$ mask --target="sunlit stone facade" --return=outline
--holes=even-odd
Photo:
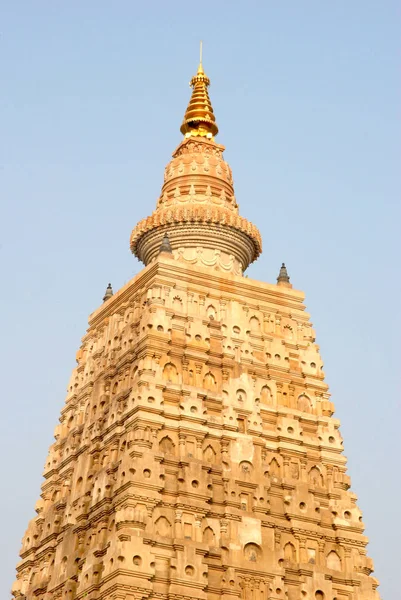
[[[213,140],[218,130],[207,91],[209,82],[201,66],[192,81],[194,91],[181,129],[185,136],[166,169],[163,187],[154,213],[136,226],[131,237],[131,249],[147,266],[114,295],[109,287],[103,304],[89,317],[89,328],[78,351],[65,402],[45,466],[41,497],[24,537],[13,592],[16,599],[159,600],[235,600],[378,600],[371,558],[367,558],[363,520],[350,485],[339,427],[324,377],[322,361],[302,293],[292,288],[284,265],[275,285],[245,278],[242,271],[262,252],[259,230],[239,215],[230,169],[223,157],[224,148]]]

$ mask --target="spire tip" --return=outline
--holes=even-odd
[[[206,75],[204,71],[202,62],[203,58],[203,43],[201,40],[200,45],[200,61],[196,75],[191,80],[190,85],[193,89],[192,95],[183,120],[180,130],[185,137],[198,136],[205,137],[211,139],[218,133],[218,128],[207,89],[210,84],[210,80]]]

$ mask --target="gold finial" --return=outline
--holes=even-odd
[[[210,80],[204,73],[202,62],[202,57],[203,45],[201,40],[200,45],[200,61],[197,73],[191,80],[190,84],[193,89],[192,95],[183,120],[180,130],[185,136],[200,136],[209,138],[213,138],[218,133],[218,129],[207,89],[210,84]]]

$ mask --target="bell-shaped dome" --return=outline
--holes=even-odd
[[[235,198],[231,168],[223,159],[224,147],[213,140],[218,131],[207,88],[210,83],[201,66],[191,81],[193,93],[180,130],[185,137],[173,154],[172,159],[165,169],[164,182],[156,209],[152,215],[139,222],[131,234],[131,250],[146,265],[157,257],[164,237],[167,232],[174,259],[240,274],[261,254],[261,238],[258,229],[238,213],[238,205]]]

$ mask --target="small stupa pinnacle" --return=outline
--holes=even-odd
[[[172,250],[169,238],[167,233],[166,233],[163,238],[159,251],[159,253],[168,253],[172,254]]]
[[[105,294],[103,298],[103,302],[105,302],[110,299],[113,295],[113,291],[112,288],[111,283],[109,283],[106,289]]]
[[[278,285],[282,285],[291,286],[290,281],[290,277],[289,277],[285,263],[282,263],[277,280]]]

